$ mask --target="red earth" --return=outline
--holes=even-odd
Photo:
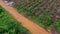
[[[1,0],[0,0],[0,4],[11,16],[19,22],[26,28],[33,34],[51,34],[51,33],[46,31],[41,27],[36,24],[28,19],[22,15],[23,14],[18,13],[18,11],[10,6],[8,6]]]

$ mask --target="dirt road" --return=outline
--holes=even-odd
[[[11,16],[19,22],[25,27],[33,34],[51,34],[47,32],[42,28],[33,22],[29,20],[22,15],[18,13],[18,11],[11,7],[6,5],[2,0],[0,0],[0,4]]]

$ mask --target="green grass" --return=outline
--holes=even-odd
[[[11,17],[4,9],[4,7],[3,9],[0,5],[0,34],[31,34],[29,31],[18,22]]]

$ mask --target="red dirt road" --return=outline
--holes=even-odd
[[[0,0],[0,4],[11,16],[19,22],[26,28],[33,34],[52,34],[47,32],[44,30],[44,29],[33,22],[29,20],[22,15],[18,13],[18,11],[11,7],[6,5],[2,0]]]

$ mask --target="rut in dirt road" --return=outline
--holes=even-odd
[[[5,5],[5,3],[1,0],[0,0],[0,4],[11,16],[19,22],[21,22],[21,24],[25,27],[33,34],[51,34],[47,32],[44,30],[44,29],[33,22],[29,20],[22,15],[18,13],[15,9],[9,6]]]

